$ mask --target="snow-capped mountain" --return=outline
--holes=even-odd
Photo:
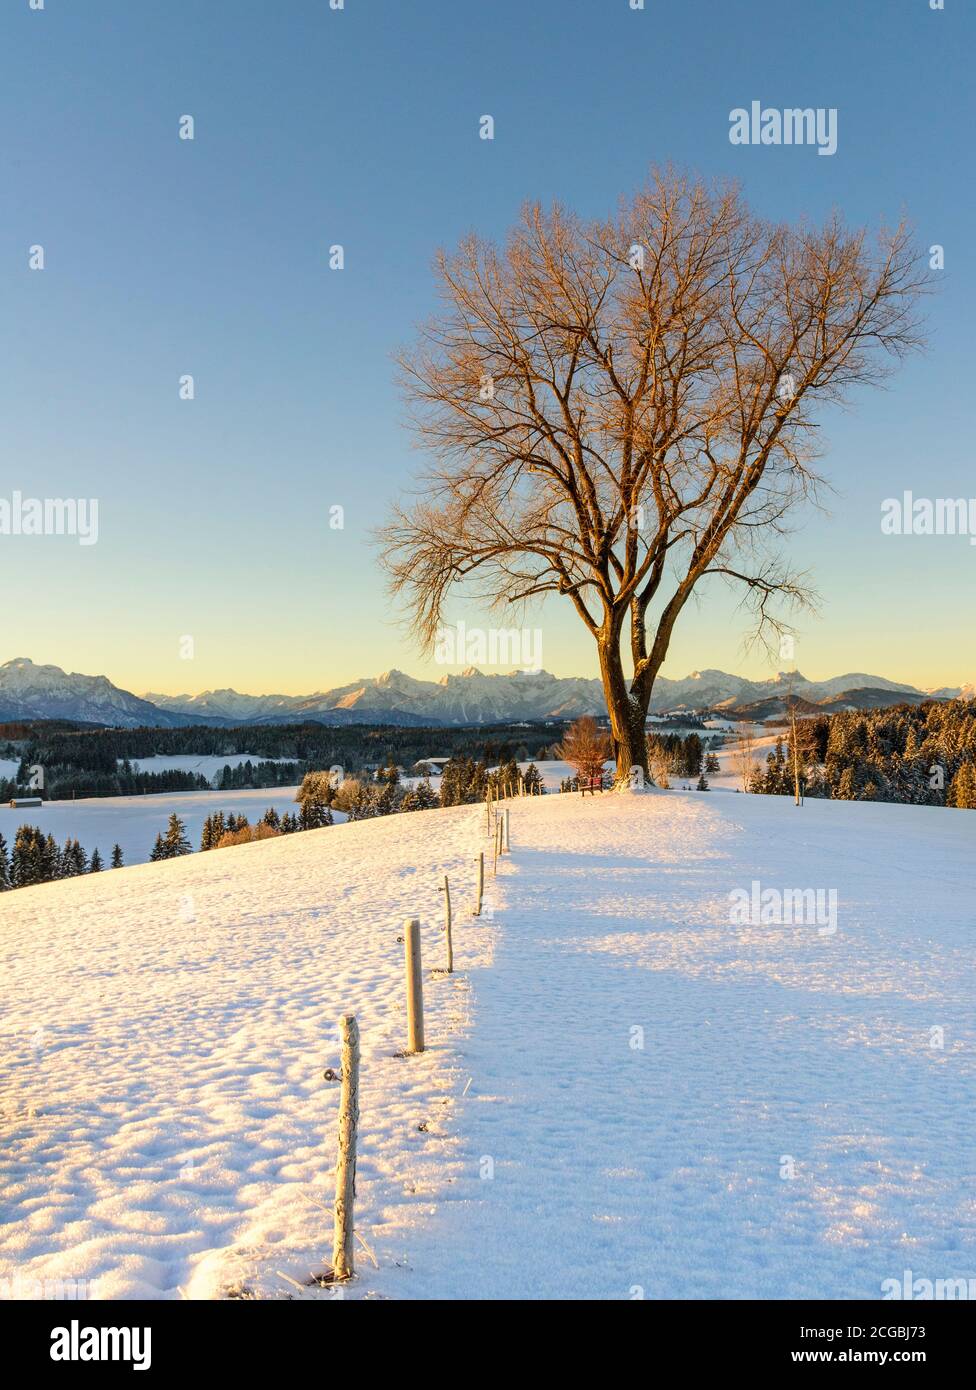
[[[309,695],[248,695],[227,688],[178,697],[151,693],[140,698],[114,685],[104,676],[84,676],[19,658],[0,666],[0,720],[61,718],[127,727],[300,722],[308,719],[332,724],[385,723],[404,725],[455,725],[532,720],[558,720],[605,713],[601,681],[591,677],[558,678],[544,671],[486,674],[473,668],[432,681],[418,679],[396,670]],[[719,710],[763,719],[781,713],[790,694],[808,706],[833,711],[931,699],[974,698],[974,685],[926,690],[866,673],[853,673],[815,682],[796,672],[782,672],[762,682],[708,668],[680,679],[660,677],[651,702],[651,712]]]
[[[169,712],[261,722],[302,719],[351,722],[410,721],[451,724],[474,724],[517,720],[562,719],[606,712],[600,679],[580,677],[558,678],[544,671],[489,674],[470,668],[434,681],[417,679],[397,670],[307,696],[246,696],[233,691],[213,691],[194,697],[145,696]],[[797,672],[782,672],[762,682],[714,670],[702,670],[681,679],[660,677],[651,701],[651,712],[739,708],[764,702],[780,709],[790,694],[812,705],[826,704],[842,709],[849,693],[851,706],[866,707],[851,692],[870,691],[872,705],[933,698],[928,691],[867,673],[852,673],[815,683]],[[944,687],[938,698],[952,698],[960,691]]]
[[[183,725],[189,722],[186,718],[160,710],[150,703],[115,686],[106,677],[67,673],[54,665],[37,665],[27,658],[17,658],[0,665],[0,720],[65,719],[125,727]]]

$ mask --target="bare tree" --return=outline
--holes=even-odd
[[[788,681],[787,702],[790,732],[789,740],[794,784],[795,805],[802,806],[806,779],[806,768],[813,756],[814,750],[813,732],[808,722],[799,723],[797,713],[798,698],[794,690],[796,674],[795,670],[790,673]]]
[[[610,742],[607,736],[599,731],[596,721],[591,716],[583,716],[573,723],[567,731],[562,742],[556,748],[557,757],[569,763],[575,770],[580,781],[591,785],[602,776],[605,764],[611,753]]]
[[[399,361],[419,443],[431,458],[418,499],[398,507],[380,535],[393,590],[406,599],[409,621],[428,649],[435,643],[447,595],[459,583],[477,600],[517,607],[555,592],[567,597],[596,643],[619,779],[636,763],[647,773],[645,727],[650,696],[680,614],[698,585],[715,577],[739,587],[754,612],[756,637],[786,629],[775,600],[799,605],[811,599],[803,579],[774,553],[795,504],[817,494],[815,408],[886,375],[885,356],[897,358],[919,343],[915,309],[925,280],[905,226],[879,237],[876,248],[835,216],[822,227],[773,225],[752,215],[735,186],[709,185],[669,170],[658,174],[606,221],[587,222],[560,207],[527,206],[502,250],[472,235],[435,262],[443,308]]]
[[[741,779],[743,792],[748,792],[751,780],[756,767],[755,751],[756,743],[754,732],[750,722],[741,726],[731,750],[730,759],[733,769]]]

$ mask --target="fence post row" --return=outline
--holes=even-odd
[[[337,1123],[337,1148],[333,1243],[333,1277],[338,1283],[354,1276],[354,1210],[359,1108],[360,1037],[356,1016],[348,1013],[340,1019],[341,1087]],[[419,1053],[425,1051],[420,928],[419,918],[409,918],[404,923],[408,1042],[408,1053]],[[447,972],[453,974],[452,915],[449,880],[446,874],[443,881]],[[506,808],[502,817],[495,817],[494,859],[496,870],[499,851],[510,850],[510,812]],[[484,851],[477,860],[477,897],[474,915],[481,915],[484,879]]]

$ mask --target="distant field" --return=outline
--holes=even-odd
[[[281,813],[296,811],[294,799],[297,788],[293,787],[221,792],[185,792],[144,796],[82,799],[74,801],[49,801],[39,808],[15,810],[0,804],[0,830],[10,847],[19,824],[36,824],[62,844],[67,837],[77,838],[89,855],[97,847],[107,864],[114,844],[120,844],[126,865],[148,862],[156,835],[165,829],[169,816],[174,812],[182,818],[194,849],[198,849],[203,823],[209,814],[219,811],[248,816],[252,823],[271,805]]]

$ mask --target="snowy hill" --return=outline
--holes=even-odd
[[[345,1298],[878,1298],[885,1279],[971,1277],[976,1253],[965,1147],[976,1091],[971,983],[975,963],[970,813],[853,802],[818,802],[673,791],[637,796],[550,796],[511,804],[512,852],[487,884],[491,916],[469,916],[474,853],[486,845],[482,807],[401,815],[9,893],[0,897],[0,964],[5,982],[4,1172],[0,1184],[0,1279],[93,1279],[99,1297],[330,1297],[306,1282],[328,1265],[337,1090],[321,1073],[338,1062],[332,1023],[346,1010],[358,1014],[364,1041],[356,1220],[365,1250]],[[731,921],[730,897],[754,888],[836,893],[835,931],[814,920]],[[402,919],[410,914],[422,919],[428,1052],[404,1058]],[[441,880],[450,875],[455,911],[455,976],[431,975],[443,960]]]

